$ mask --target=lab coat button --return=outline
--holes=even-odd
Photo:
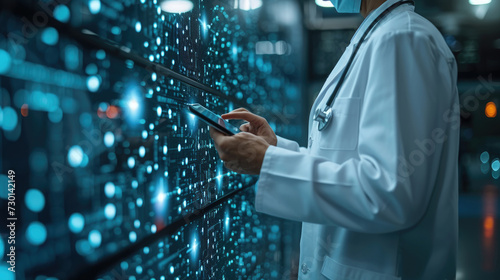
[[[304,263],[302,266],[301,270],[303,274],[307,274],[309,270],[308,266]]]

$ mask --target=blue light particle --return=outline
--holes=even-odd
[[[10,69],[12,61],[12,59],[9,53],[2,49],[0,49],[0,61],[2,61],[2,63],[0,63],[0,74],[4,74],[8,72]]]
[[[45,226],[41,223],[37,221],[35,221],[30,224],[27,228],[26,233],[26,237],[27,241],[33,245],[38,246],[42,244],[46,241],[47,235],[47,231]]]
[[[83,229],[85,224],[85,220],[83,215],[79,213],[73,213],[70,217],[68,221],[68,226],[71,232],[75,233],[80,233]]]
[[[42,29],[41,38],[42,42],[48,45],[52,46],[56,45],[59,39],[59,34],[56,29],[51,27],[48,27],[43,30]]]
[[[112,220],[116,215],[116,206],[114,204],[110,203],[109,203],[105,206],[104,211],[105,216],[108,220]]]
[[[104,192],[106,196],[106,197],[111,198],[115,195],[116,189],[115,184],[112,182],[107,182],[104,187]]]
[[[92,14],[98,14],[100,12],[101,8],[101,4],[100,0],[90,0],[88,6],[89,6],[89,10],[91,13]]]
[[[115,139],[115,137],[113,133],[109,131],[104,134],[104,138],[103,138],[105,146],[109,148],[110,148],[114,145]]]
[[[482,163],[487,163],[489,161],[490,157],[489,153],[487,151],[483,152],[480,156],[480,159]]]
[[[137,234],[133,231],[132,230],[129,234],[129,239],[131,242],[135,242],[137,239]]]
[[[162,113],[162,109],[161,106],[158,106],[157,109],[157,116],[160,117],[161,117]]]
[[[59,5],[54,9],[53,14],[54,18],[61,22],[66,23],[69,21],[70,17],[70,11],[68,7],[64,5]]]
[[[144,146],[140,146],[138,152],[139,152],[139,156],[142,158],[145,156],[146,152],[146,150]]]
[[[97,230],[94,230],[90,231],[88,236],[88,240],[90,243],[91,247],[96,248],[100,246],[102,241],[102,237],[100,232]]]
[[[8,270],[8,269],[7,265],[2,264],[1,266],[0,264],[0,279],[5,280],[15,280],[15,276],[16,274]]]
[[[90,92],[96,92],[99,90],[100,84],[101,83],[99,77],[95,76],[91,76],[87,78],[87,87]]]
[[[25,199],[25,203],[28,209],[32,211],[37,213],[43,210],[43,209],[45,205],[45,198],[43,194],[40,190],[36,189],[30,189],[26,192]]]
[[[4,130],[8,131],[12,131],[17,127],[18,121],[18,116],[16,112],[13,108],[9,107],[5,107],[2,111],[2,126]]]
[[[500,169],[500,160],[498,159],[496,159],[492,162],[491,167],[493,171],[499,171]]]
[[[71,166],[75,168],[80,167],[84,161],[84,155],[85,155],[81,147],[77,145],[74,145],[69,149],[67,158],[70,165]]]
[[[136,22],[135,27],[136,32],[140,32],[142,28],[142,26],[140,22]]]
[[[127,163],[128,167],[132,169],[133,167],[134,169],[135,163],[135,158],[133,157],[129,157],[127,161]]]

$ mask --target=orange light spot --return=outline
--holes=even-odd
[[[115,119],[118,116],[119,112],[118,108],[115,106],[109,106],[107,110],[106,111],[106,116],[111,119]]]
[[[493,102],[488,102],[485,109],[485,113],[488,118],[495,118],[497,115],[497,108],[495,103]]]
[[[28,104],[23,104],[21,108],[21,114],[23,117],[27,117],[29,114]]]
[[[487,216],[484,221],[484,229],[487,230],[492,230],[494,226],[494,221],[493,217],[489,216]]]

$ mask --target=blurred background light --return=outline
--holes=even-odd
[[[490,4],[491,2],[491,0],[469,0],[469,3],[472,5],[483,5]]]
[[[192,2],[188,0],[165,0],[160,3],[160,5],[161,9],[166,12],[169,13],[183,13],[188,12],[192,10],[194,6]]]
[[[495,118],[497,115],[497,107],[495,103],[493,102],[488,102],[485,109],[485,115],[489,118]]]
[[[254,10],[259,8],[263,5],[262,0],[235,0],[235,9],[246,10],[244,11]]]
[[[318,6],[328,8],[332,8],[334,7],[331,1],[327,0],[315,0],[315,2]]]

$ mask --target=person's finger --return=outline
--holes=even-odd
[[[243,132],[249,132],[250,130],[250,124],[248,123],[244,123],[246,124],[241,125],[239,129]]]
[[[225,136],[225,135],[216,129],[212,127],[209,128],[210,135],[214,141],[218,146],[222,140]]]
[[[256,122],[261,121],[260,117],[252,113],[248,112],[232,112],[222,115],[221,117],[227,120],[230,119],[241,119],[250,122]]]

